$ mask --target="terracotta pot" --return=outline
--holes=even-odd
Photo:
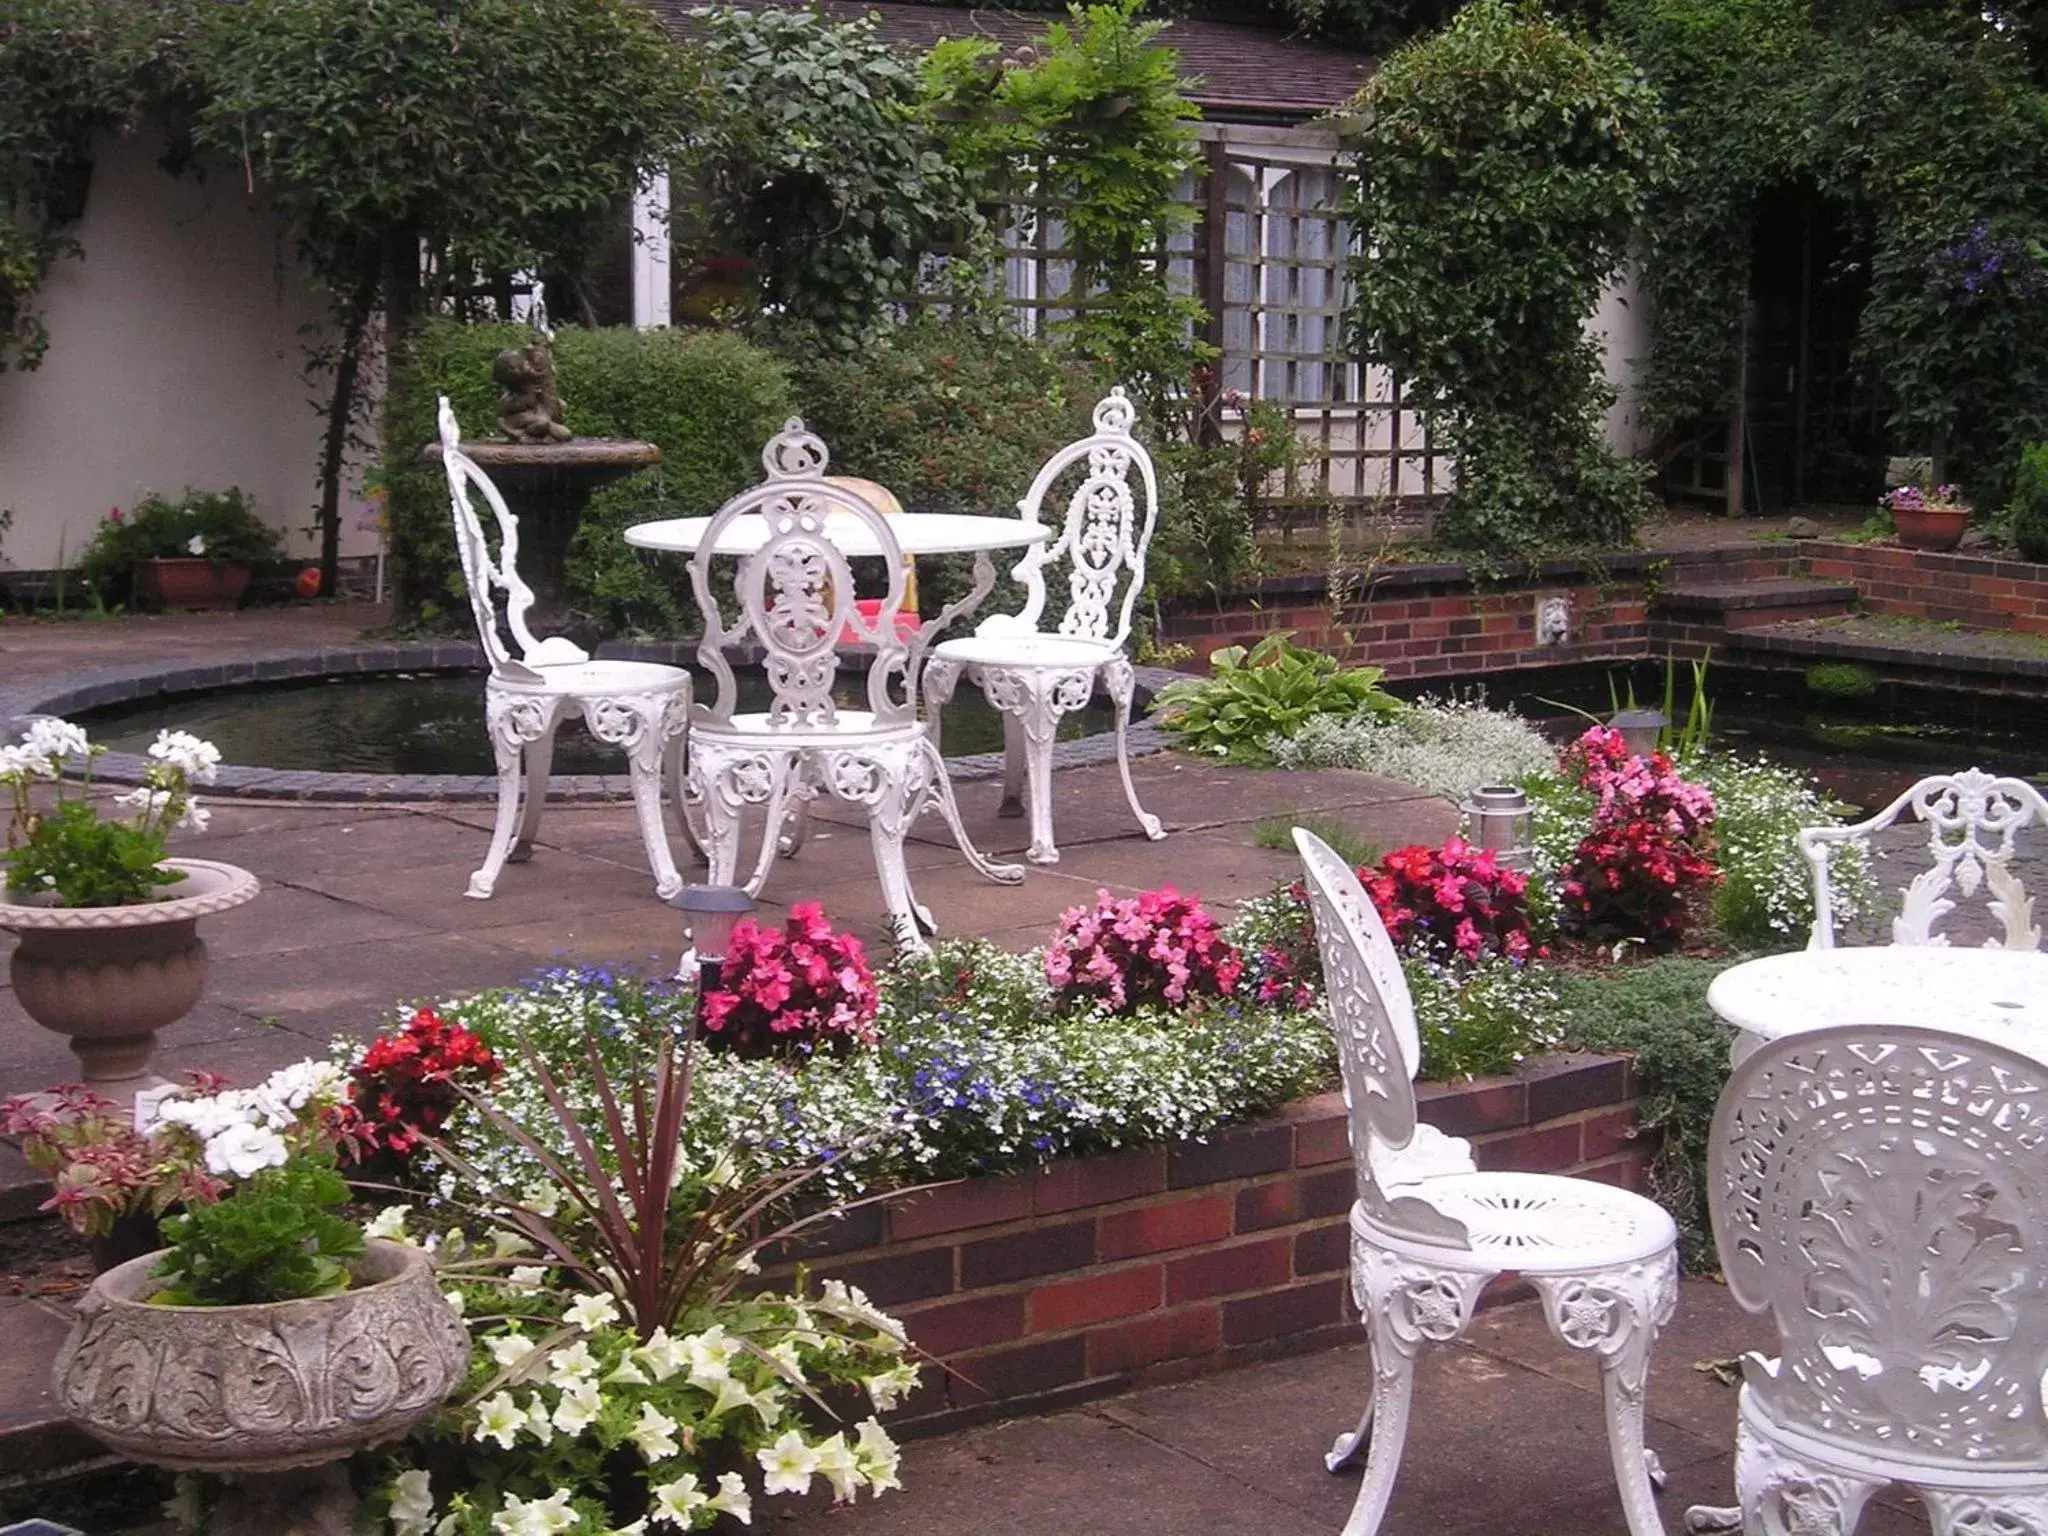
[[[160,557],[142,561],[135,572],[138,597],[152,607],[194,609],[231,609],[238,606],[251,580],[251,568],[244,563],[197,557]]]
[[[52,1382],[58,1403],[71,1420],[123,1456],[168,1467],[241,1474],[206,1526],[216,1536],[276,1536],[281,1531],[344,1534],[352,1529],[353,1495],[333,1462],[404,1435],[431,1414],[466,1373],[470,1354],[468,1331],[440,1293],[428,1254],[409,1245],[371,1239],[355,1268],[356,1287],[336,1295],[266,1304],[217,1307],[165,1307],[148,1304],[160,1251],[123,1264],[94,1280],[54,1364]]]
[[[128,1084],[147,1075],[157,1030],[176,1022],[196,1004],[204,988],[207,951],[196,930],[199,918],[244,904],[261,890],[254,876],[239,867],[205,860],[168,859],[166,865],[187,873],[163,900],[129,906],[80,908],[0,901],[0,926],[21,936],[10,965],[10,980],[23,1011],[50,1030],[69,1036],[86,1084]]]
[[[1958,545],[1971,520],[1971,508],[1951,508],[1894,509],[1891,514],[1900,541],[1911,548],[1933,551],[1951,551]]]

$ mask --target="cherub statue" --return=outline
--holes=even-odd
[[[558,394],[551,351],[545,342],[536,342],[524,348],[508,348],[500,352],[493,366],[493,378],[505,392],[497,406],[497,422],[505,438],[514,442],[543,443],[565,441],[573,435],[562,422],[563,407]]]

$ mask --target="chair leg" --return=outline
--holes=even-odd
[[[1613,1270],[1579,1274],[1530,1277],[1542,1298],[1549,1327],[1566,1346],[1596,1354],[1601,1366],[1606,1425],[1616,1483],[1632,1536],[1665,1536],[1656,1504],[1649,1458],[1644,1446],[1644,1398],[1650,1358],[1657,1332],[1674,1312],[1677,1292],[1676,1251],[1668,1250],[1652,1259]]]
[[[520,863],[529,860],[542,816],[549,786],[555,738],[555,731],[551,729],[525,747],[524,791],[520,818],[515,840],[507,856],[507,862]]]
[[[491,737],[499,782],[498,803],[492,838],[485,861],[472,875],[465,894],[474,899],[488,899],[511,853],[519,827],[522,768],[528,750],[538,741],[551,738],[560,702],[553,697],[498,693],[486,688],[487,728]]]
[[[2030,1533],[2048,1532],[2048,1489],[1995,1495],[1963,1494],[1915,1487],[1929,1513],[1932,1536],[2026,1536]]]
[[[1025,814],[1024,798],[1025,747],[1022,723],[1015,715],[1003,713],[1004,751],[1002,793],[997,816],[1008,819],[1022,818]]]
[[[703,838],[695,822],[695,809],[688,795],[688,746],[686,733],[679,733],[667,743],[664,765],[664,778],[675,806],[678,823],[686,844],[696,859],[702,862],[706,857]]]
[[[1120,656],[1104,666],[1104,682],[1115,707],[1115,730],[1118,767],[1128,802],[1146,837],[1160,841],[1167,834],[1159,818],[1145,810],[1139,800],[1131,773],[1127,735],[1135,689],[1135,671],[1128,660]]]
[[[1737,1508],[1726,1511],[1697,1506],[1687,1512],[1686,1531],[1697,1532],[1739,1529],[1746,1536],[1849,1536],[1857,1529],[1865,1504],[1881,1483],[1849,1476],[1834,1469],[1807,1463],[1763,1437],[1745,1419],[1739,1420],[1736,1453]],[[1933,1527],[1937,1534],[1945,1530],[1936,1514]],[[1738,1525],[1720,1523],[1730,1516],[1737,1517]]]
[[[650,725],[628,747],[629,773],[639,829],[656,885],[657,895],[665,900],[681,890],[683,882],[670,849],[661,802],[664,770],[670,755],[669,746]]]
[[[1343,1536],[1376,1536],[1391,1498],[1402,1458],[1411,1405],[1416,1349],[1399,1345],[1385,1336],[1392,1331],[1383,1326],[1371,1328],[1374,1369],[1373,1395],[1362,1423],[1370,1422],[1364,1477],[1358,1495],[1343,1528]]]
[[[1369,1450],[1373,1417],[1373,1405],[1370,1398],[1355,1429],[1339,1435],[1324,1458],[1326,1470],[1332,1473],[1339,1472]]]
[[[945,765],[936,745],[927,738],[922,746],[921,759],[927,794],[936,806],[957,844],[976,870],[991,880],[1003,884],[1020,884],[1026,874],[1021,865],[996,863],[983,854],[973,842],[965,828]],[[926,808],[922,802],[914,805],[911,821]]]
[[[866,799],[870,836],[877,872],[894,940],[903,951],[920,955],[930,950],[924,938],[924,927],[930,924],[930,913],[924,913],[921,925],[908,878],[904,844],[916,811],[915,792],[906,781],[907,775],[885,773]]]

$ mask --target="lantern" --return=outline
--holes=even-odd
[[[1533,816],[1525,791],[1510,785],[1488,785],[1474,789],[1460,808],[1464,815],[1468,842],[1480,850],[1492,852],[1500,865],[1522,871],[1530,869],[1534,863]]]
[[[733,931],[741,919],[755,911],[756,901],[742,888],[720,885],[685,885],[669,902],[684,915],[686,940],[689,944],[679,964],[677,980],[688,979],[693,961],[697,968],[700,998],[719,984],[721,970]]]
[[[1646,757],[1656,749],[1662,733],[1671,723],[1660,710],[1653,708],[1631,708],[1617,712],[1610,720],[1609,725],[1620,733],[1630,753],[1635,756]]]

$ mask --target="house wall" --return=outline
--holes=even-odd
[[[111,506],[128,507],[145,492],[242,487],[266,519],[289,533],[288,552],[307,555],[317,547],[310,533],[323,420],[303,375],[305,328],[326,320],[325,306],[297,268],[289,232],[228,166],[173,178],[155,164],[165,145],[156,132],[96,144],[88,206],[78,234],[85,255],[59,262],[39,297],[53,341],[40,369],[0,373],[0,506],[14,510],[13,528],[0,537],[0,563],[13,569],[46,570],[75,557]],[[378,540],[353,496],[343,513],[343,555],[374,554]]]

